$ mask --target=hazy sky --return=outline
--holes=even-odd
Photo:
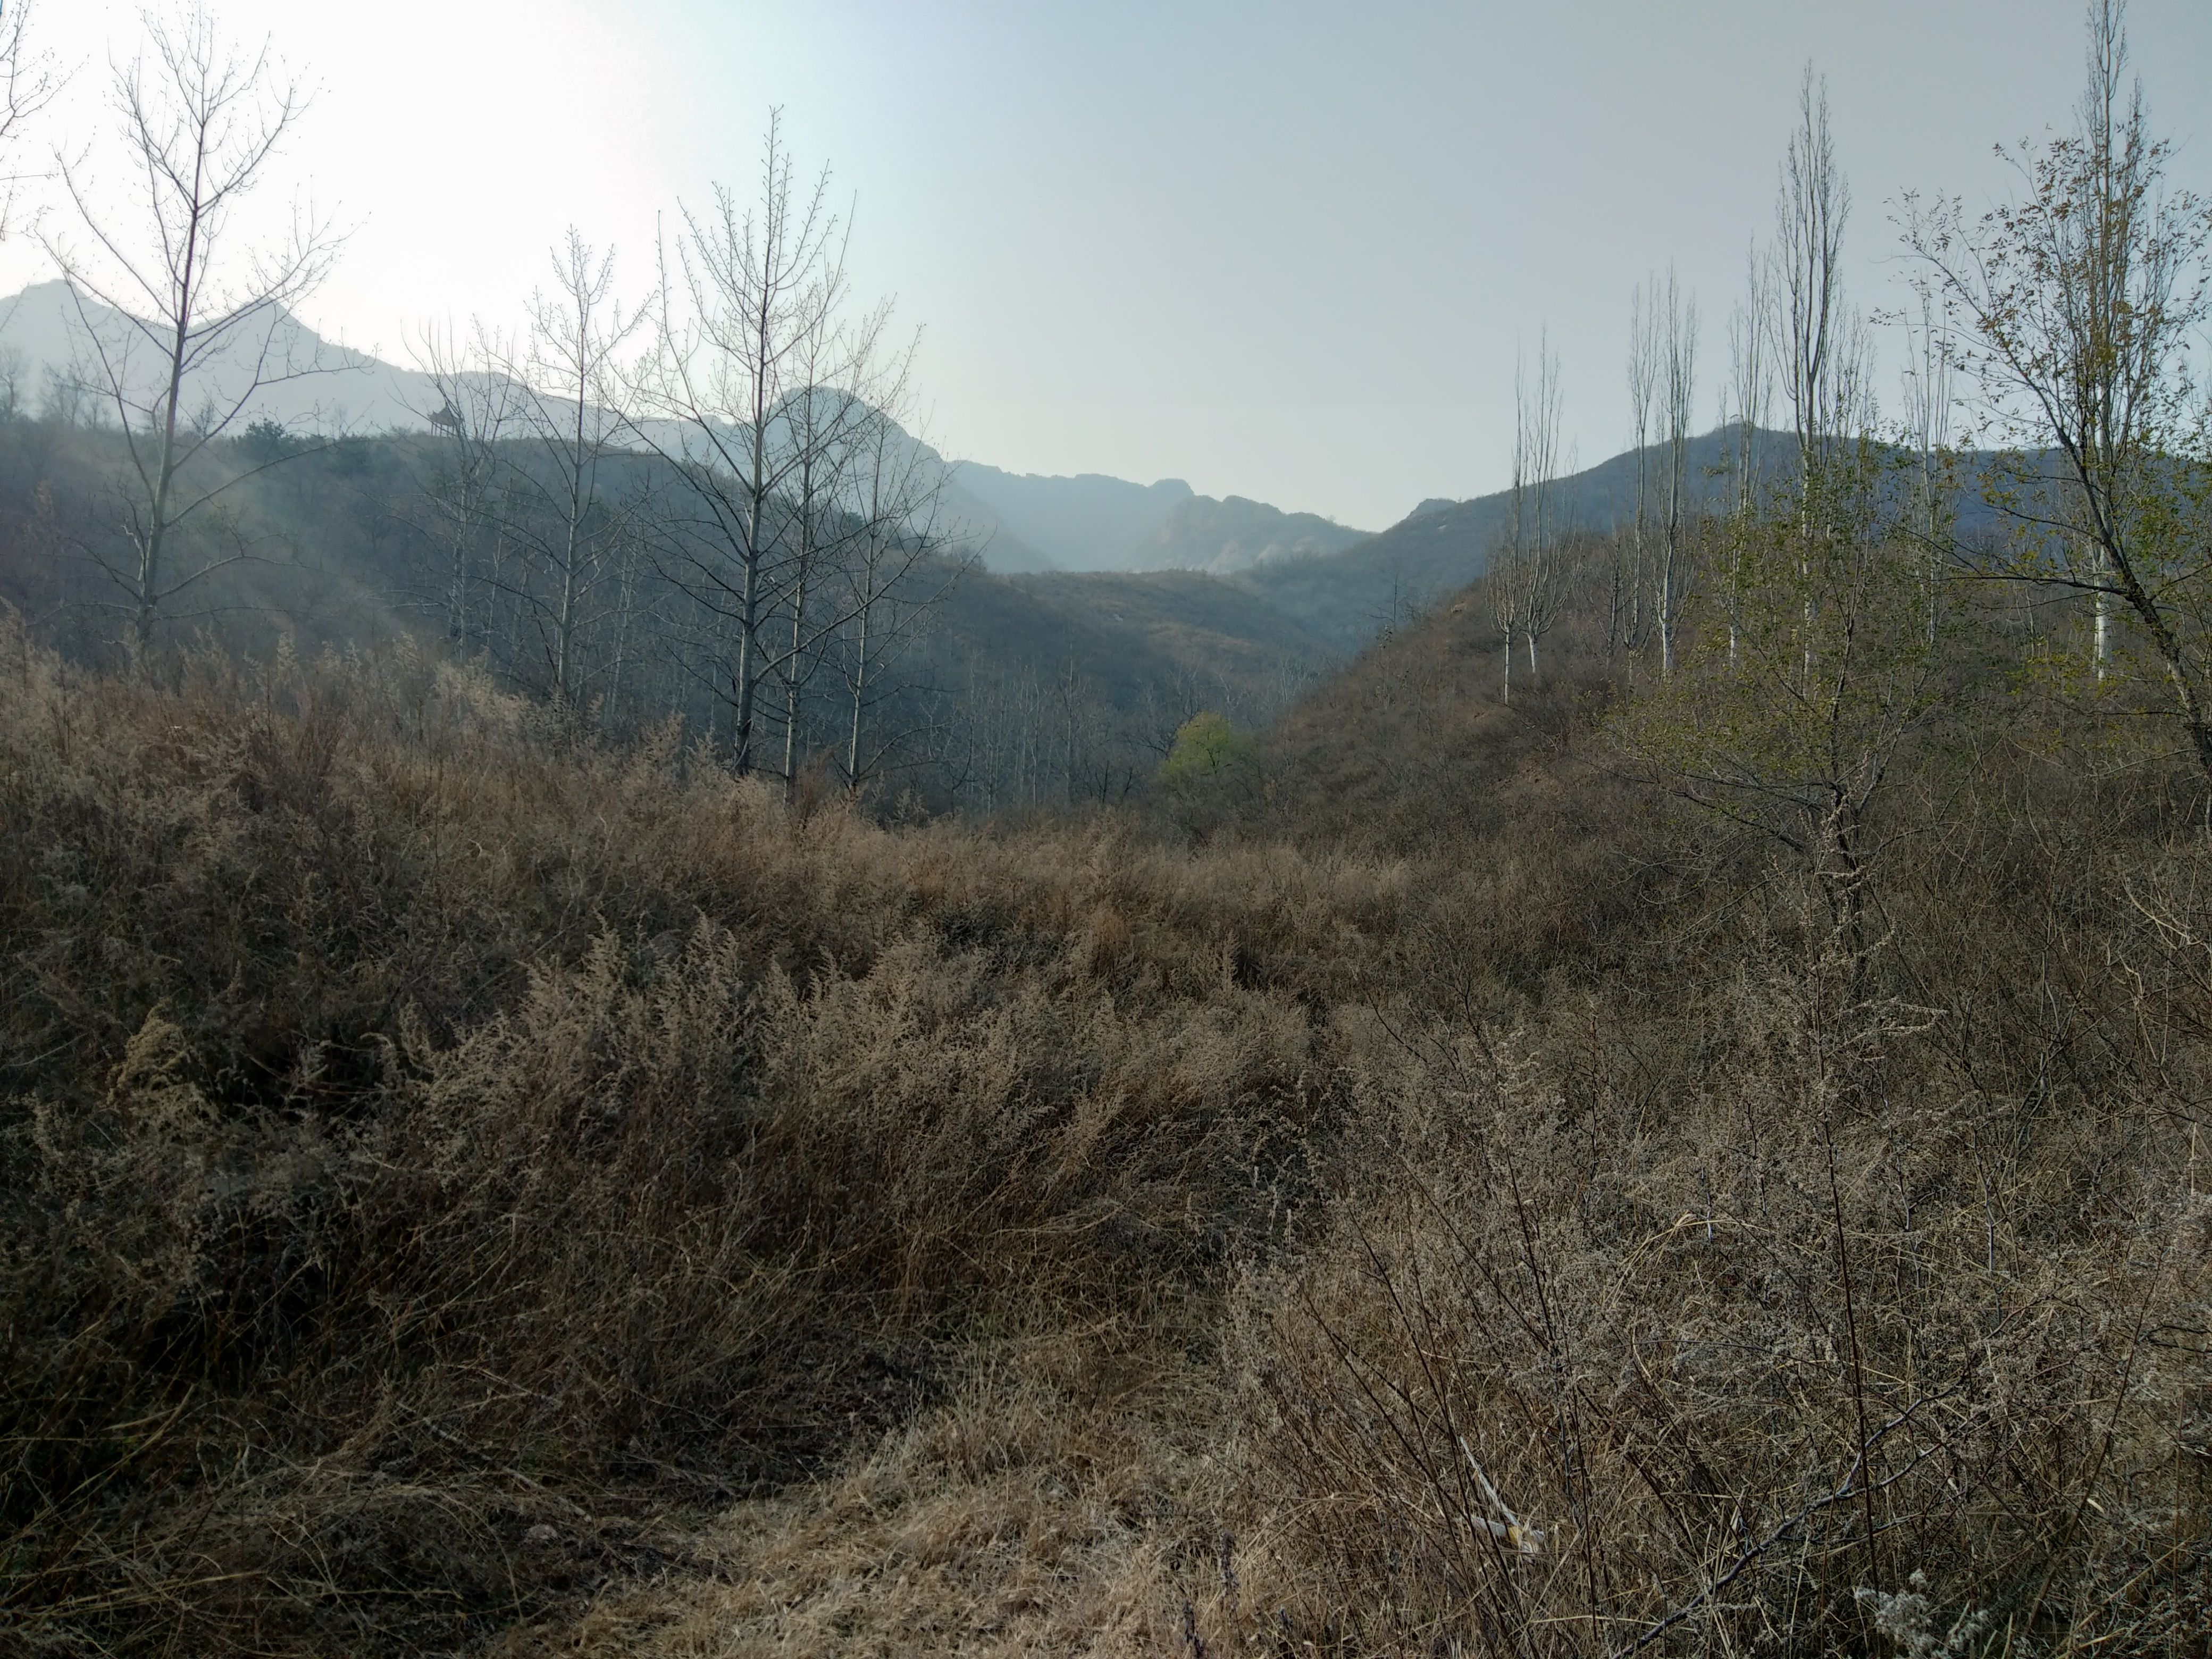
[[[1170,477],[1379,528],[1424,497],[1493,489],[1504,476],[1515,349],[1547,328],[1564,362],[1567,425],[1587,463],[1623,446],[1628,295],[1646,270],[1674,262],[1706,311],[1700,418],[1712,418],[1747,242],[1766,229],[1800,70],[1809,58],[1828,78],[1839,155],[1856,198],[1848,247],[1859,301],[1902,303],[1891,206],[1905,188],[1958,190],[1978,204],[2004,183],[1990,147],[2065,120],[2081,75],[2079,0],[1564,0],[1444,3],[1004,0],[382,0],[374,7],[211,0],[228,31],[275,49],[319,94],[281,169],[292,185],[355,227],[341,264],[305,314],[326,332],[398,360],[425,321],[515,319],[565,225],[614,245],[633,292],[649,278],[657,216],[720,181],[749,184],[768,107],[781,104],[801,161],[831,165],[840,199],[853,206],[858,286],[926,327],[920,370],[930,435],[951,453],[1020,471]],[[2177,175],[2212,189],[2212,3],[2135,0],[2130,33],[2158,125],[2183,145]],[[139,8],[103,0],[33,0],[35,31],[78,75],[45,137],[75,146],[95,138],[108,58],[135,51]],[[45,273],[24,238],[0,249],[7,289]]]

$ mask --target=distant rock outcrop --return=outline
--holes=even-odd
[[[1138,554],[1140,568],[1200,570],[1225,575],[1290,559],[1322,556],[1340,553],[1365,538],[1366,534],[1313,514],[1286,513],[1266,504],[1233,495],[1222,500],[1197,495],[1179,503]]]
[[[1238,495],[1220,499],[1196,494],[1182,479],[1165,479],[1146,485],[1095,474],[1061,477],[1017,474],[969,462],[956,472],[954,505],[967,520],[992,527],[984,558],[999,571],[1137,572],[1188,569],[1228,574],[1285,560],[1339,553],[1364,539],[1367,532],[1342,526],[1316,514],[1291,513]]]

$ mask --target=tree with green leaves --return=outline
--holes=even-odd
[[[1680,798],[1767,839],[1811,878],[1853,955],[1858,951],[1869,846],[1869,818],[1901,748],[1929,723],[1938,705],[1941,643],[1926,625],[1924,542],[1900,516],[1896,447],[1882,441],[1865,383],[1863,331],[1844,301],[1838,270],[1849,190],[1835,167],[1824,97],[1809,70],[1784,167],[1774,245],[1764,265],[1754,259],[1751,322],[1739,325],[1736,406],[1746,412],[1761,406],[1765,366],[1742,340],[1745,328],[1762,328],[1771,345],[1796,427],[1796,467],[1777,478],[1741,476],[1726,526],[1725,584],[1666,630],[1669,672],[1625,707],[1613,729],[1626,752]]]
[[[1839,921],[1856,916],[1865,867],[1868,819],[1901,748],[1940,708],[1942,643],[1926,627],[1924,568],[1918,541],[1891,510],[1899,499],[1889,450],[1868,434],[1850,451],[1832,450],[1804,493],[1777,494],[1734,527],[1737,579],[1729,616],[1692,617],[1674,674],[1629,703],[1615,728],[1629,750],[1680,798],[1787,848],[1835,905]]]
[[[2117,623],[2130,623],[2154,655],[2168,705],[2206,776],[2212,780],[2212,657],[2206,647],[2212,541],[2207,532],[2207,425],[2192,369],[2212,307],[2212,203],[2166,185],[2171,144],[2151,135],[2141,82],[2129,80],[2124,0],[2094,0],[2088,11],[2087,83],[2072,131],[2011,153],[2020,186],[2016,198],[1970,221],[1959,198],[1908,199],[1904,234],[1930,303],[1941,309],[1954,366],[1977,404],[1984,447],[1994,450],[1984,488],[2004,528],[1994,550],[1954,549],[1974,573],[2086,594],[2092,609],[2090,659],[2100,681],[2112,667]]]
[[[1188,786],[1218,779],[1257,767],[1258,747],[1250,734],[1239,729],[1224,715],[1204,709],[1185,722],[1176,733],[1174,744],[1158,774],[1160,782],[1171,787]]]

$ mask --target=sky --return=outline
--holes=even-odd
[[[1626,447],[1629,295],[1647,273],[1674,265],[1705,313],[1700,422],[1717,419],[1726,328],[1753,240],[1765,236],[1801,75],[1808,61],[1827,81],[1838,158],[1855,197],[1845,251],[1853,298],[1878,312],[1909,301],[1893,219],[1905,191],[1957,191],[1977,210],[2003,195],[2009,176],[1991,149],[2065,124],[2082,76],[2079,0],[382,0],[375,7],[208,0],[219,27],[313,94],[253,211],[273,217],[306,202],[349,229],[340,262],[301,313],[325,334],[404,363],[426,325],[517,322],[568,226],[617,252],[618,283],[635,298],[650,284],[657,236],[716,184],[750,187],[772,106],[804,168],[826,167],[850,227],[854,288],[921,329],[918,423],[946,453],[1019,471],[1170,477],[1379,529],[1425,499],[1497,489],[1509,468],[1515,358],[1547,337],[1561,359],[1567,433],[1586,465]],[[2179,144],[2174,179],[2212,193],[2212,3],[2134,0],[2130,32],[2156,126]],[[32,143],[87,156],[101,190],[109,68],[140,49],[141,8],[103,0],[31,0],[32,33],[73,76]],[[51,274],[32,237],[0,243],[0,292]]]

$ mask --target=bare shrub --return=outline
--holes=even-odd
[[[1302,1260],[1252,1280],[1238,1344],[1248,1378],[1248,1527],[1265,1542],[1266,1597],[1323,1650],[1601,1653],[1899,1646],[1906,1651],[2016,1651],[2092,1642],[2127,1652],[2187,1652],[2212,1584],[2204,1460],[2191,1438],[2206,1396],[2207,1201],[2197,1192],[2195,1109],[2169,1088],[2171,1027],[2138,1050],[2120,1032],[2161,998],[2100,1010],[2102,1073],[2008,1075],[2042,1024],[2046,1062],[2092,1010],[1978,1007],[1972,985],[1990,949],[2063,970],[2068,949],[2038,940],[2032,891],[1992,927],[1996,881],[1893,896],[1893,915],[1929,902],[1982,921],[1978,954],[1856,963],[1809,889],[1702,971],[1672,975],[1663,1016],[1613,985],[1561,997],[1520,1033],[1375,1031],[1362,1052],[1361,1117],[1376,1127]],[[2163,953],[2137,933],[2148,986]]]
[[[1587,725],[1612,694],[1572,623],[1510,718],[1460,675],[1487,646],[1447,609],[1358,671],[1268,740],[1269,799],[1200,848],[1127,816],[892,828],[728,774],[672,729],[612,748],[418,653],[86,678],[12,635],[0,641],[1,1632],[48,1650],[423,1651],[501,1638],[511,1652],[753,1653],[848,1642],[1206,1652],[2191,1651],[2208,1584],[2208,1210],[2201,1192],[2212,887],[2172,757],[2106,743],[2085,768],[2063,706],[2000,701],[1964,669],[1952,720],[1903,745],[1848,878],[1608,773]],[[1368,835],[1338,823],[1352,799],[1380,802]]]
[[[443,1647],[682,1552],[660,1517],[800,1476],[947,1386],[950,1346],[1007,1323],[1168,1322],[1242,1238],[1279,1224],[1281,1191],[1332,1077],[1305,1004],[1266,982],[1383,896],[1370,877],[1291,868],[1228,896],[1105,830],[1002,844],[956,829],[893,835],[841,811],[802,815],[669,741],[607,750],[428,660],[181,664],[164,683],[79,678],[15,635],[0,655],[0,930],[7,939],[0,1197],[0,1450],[7,1472],[0,1613],[9,1639],[66,1651],[179,1644],[284,1651]]]

